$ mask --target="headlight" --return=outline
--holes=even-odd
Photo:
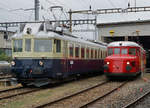
[[[111,64],[109,63],[111,62],[106,62],[107,65]]]
[[[15,61],[12,61],[11,64],[13,66],[16,64]]]
[[[39,61],[39,65],[42,66],[45,64],[41,61]]]
[[[131,63],[128,61],[127,64],[128,65]]]

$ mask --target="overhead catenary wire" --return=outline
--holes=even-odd
[[[82,0],[80,0],[80,3],[85,9],[89,7],[89,3],[88,5],[87,0],[85,0],[85,2]],[[81,3],[82,1],[82,5]],[[86,6],[85,7],[85,5],[86,5]]]
[[[117,8],[116,7],[112,1],[110,0],[108,0],[108,1],[113,8]]]
[[[8,10],[9,10],[13,9],[9,7],[9,9],[7,5],[1,2],[0,1],[0,5],[4,8]]]

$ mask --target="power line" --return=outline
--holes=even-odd
[[[111,4],[112,7],[116,8],[116,7],[112,1],[110,0],[107,1]]]
[[[82,5],[84,6],[82,7],[87,8],[88,7],[87,0],[84,2],[83,0],[79,0],[82,1],[82,4],[80,3]],[[87,7],[84,7],[85,5],[83,4],[87,4]]]
[[[8,6],[1,2],[0,5],[4,7],[6,8],[4,9],[11,10],[10,6],[9,8],[7,8]]]
[[[44,0],[50,4],[56,5],[56,4],[48,0]]]

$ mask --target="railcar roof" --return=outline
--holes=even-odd
[[[112,47],[125,46],[132,46],[139,47],[144,50],[140,45],[134,42],[128,41],[119,41],[115,42],[112,42],[108,44],[108,47]]]
[[[106,50],[106,46],[104,45],[97,44],[93,42],[88,41],[77,37],[75,38],[76,37],[72,37],[66,34],[63,34],[57,33],[53,31],[46,31],[48,32],[40,31],[38,32],[37,30],[39,29],[36,29],[40,27],[40,24],[35,24],[37,25],[33,26],[33,22],[31,25],[27,24],[29,25],[25,26],[25,31],[24,29],[22,33],[17,33],[11,38],[23,38],[23,36],[28,35],[26,32],[27,26],[31,28],[33,28],[31,35],[33,35],[35,39],[36,38],[41,38],[39,39],[44,38],[54,38],[64,40],[69,40],[70,42],[74,42],[78,44],[79,43],[84,46],[84,45],[88,45],[92,47],[98,47],[105,48]]]

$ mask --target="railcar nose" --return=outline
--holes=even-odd
[[[130,59],[126,57],[121,57],[123,58],[113,58],[109,59],[111,58],[105,60],[104,71],[105,74],[107,74],[111,75],[109,74],[114,75],[121,75],[131,73],[136,72],[136,67],[137,69],[135,59],[136,58]]]
[[[115,60],[111,62],[111,65],[109,65],[110,70],[109,71],[113,73],[122,73],[123,71],[123,61],[121,60]]]

